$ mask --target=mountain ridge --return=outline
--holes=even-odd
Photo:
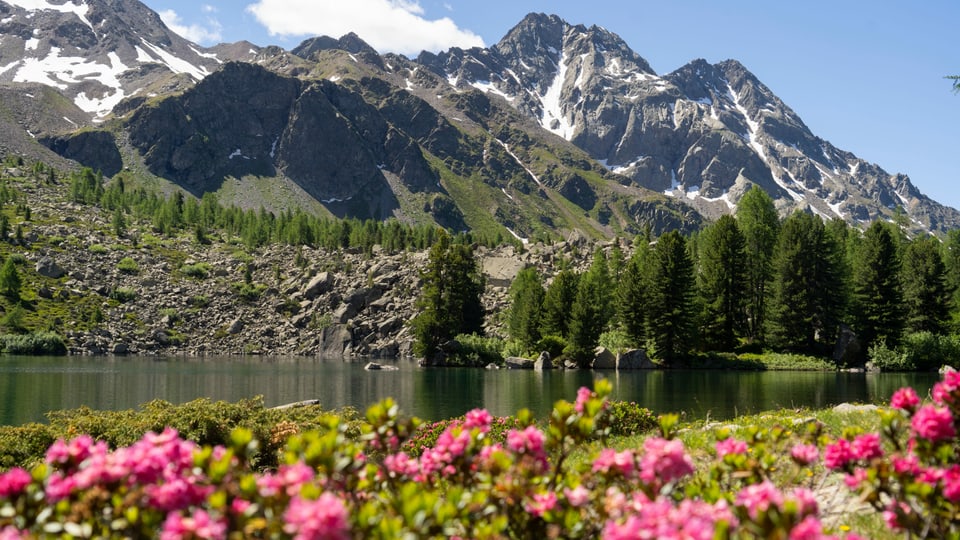
[[[711,219],[733,211],[740,196],[754,184],[768,190],[782,213],[800,209],[857,223],[907,216],[911,230],[941,233],[960,224],[960,213],[921,194],[906,175],[892,175],[814,135],[796,114],[736,59],[710,64],[700,58],[661,76],[619,36],[598,26],[571,25],[556,15],[531,13],[491,47],[424,52],[414,59],[377,52],[356,35],[309,38],[290,51],[242,42],[203,48],[172,33],[154,12],[136,0],[0,1],[0,35],[13,37],[0,42],[0,85],[14,92],[28,82],[47,84],[73,103],[68,114],[39,116],[22,107],[13,112],[23,130],[0,141],[0,148],[50,159],[54,155],[113,174],[126,170],[146,172],[149,181],[169,182],[199,196],[208,189],[237,194],[237,201],[257,204],[243,193],[288,192],[282,200],[260,202],[268,207],[298,206],[336,215],[433,221],[452,228],[503,228],[519,238],[583,228],[591,235],[633,234],[648,228],[697,227],[696,212]],[[266,75],[248,68],[239,77],[234,62],[253,65],[287,79],[277,101],[254,88]],[[208,78],[225,70],[234,78],[216,90]],[[209,111],[220,111],[229,117],[219,119]]]

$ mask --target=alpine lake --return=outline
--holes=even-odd
[[[360,411],[388,396],[394,398],[403,412],[429,421],[455,417],[475,408],[485,408],[495,415],[510,415],[525,407],[539,417],[546,417],[558,399],[573,401],[580,386],[592,387],[597,378],[608,378],[613,386],[613,398],[637,403],[657,413],[682,413],[686,419],[709,418],[721,419],[781,408],[825,408],[841,403],[884,403],[900,386],[913,386],[922,397],[938,379],[938,373],[848,373],[844,372],[660,370],[650,371],[562,371],[490,370],[474,368],[423,368],[412,360],[376,361],[388,369],[376,371],[364,370],[366,361],[299,357],[46,357],[0,356],[0,425],[46,422],[46,412],[86,406],[96,410],[137,409],[143,403],[158,399],[177,404],[198,399],[237,401],[261,396],[268,407],[315,399],[327,410],[350,405]]]

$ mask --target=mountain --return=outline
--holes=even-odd
[[[901,206],[915,228],[939,232],[960,225],[960,214],[921,195],[904,175],[892,175],[814,136],[795,114],[740,64],[731,60],[713,66],[699,59],[663,77],[617,36],[601,28],[570,25],[556,16],[530,14],[493,47],[422,54],[416,59],[377,52],[356,35],[310,38],[291,51],[241,42],[204,48],[176,36],[151,10],[136,0],[0,0],[0,99],[5,112],[0,150],[63,165],[79,164],[164,190],[179,188],[198,196],[213,191],[223,202],[277,211],[296,206],[320,214],[436,223],[449,228],[524,239],[579,231],[595,238],[698,227],[702,221],[733,210],[742,193],[754,183],[769,191],[783,211],[805,207],[826,217],[842,216],[853,223],[893,216]]]
[[[455,49],[439,54],[424,53],[417,59],[458,89],[475,88],[502,99],[544,128],[577,145],[613,172],[629,177],[636,184],[690,203],[709,218],[733,211],[743,192],[755,183],[770,193],[782,210],[807,209],[829,219],[840,217],[854,223],[863,223],[905,212],[914,228],[940,232],[960,225],[960,213],[923,196],[904,174],[891,174],[815,136],[796,114],[740,63],[732,59],[714,65],[699,59],[661,77],[617,35],[597,26],[572,25],[553,15],[530,14],[492,48]]]

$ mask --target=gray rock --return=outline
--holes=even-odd
[[[36,272],[45,277],[56,279],[58,279],[67,273],[49,256],[44,256],[36,263],[35,268]]]
[[[533,369],[535,361],[531,359],[516,357],[507,357],[505,360],[505,364],[507,369]]]
[[[860,404],[843,403],[836,405],[833,409],[834,412],[848,414],[848,413],[863,412],[870,412],[875,411],[879,408],[875,405],[869,404]]]
[[[236,335],[243,331],[244,327],[244,323],[241,318],[238,317],[231,322],[227,329],[227,333],[231,335]]]
[[[330,291],[333,285],[333,276],[328,272],[321,272],[313,277],[309,283],[307,284],[302,293],[305,298],[312,300],[325,293]]]
[[[595,350],[594,359],[592,363],[592,368],[596,370],[613,370],[617,369],[617,358],[613,353],[604,347],[599,347]]]
[[[323,329],[320,333],[320,352],[321,356],[329,356],[333,357],[343,355],[352,342],[352,335],[348,327],[342,324],[334,324]]]
[[[129,353],[130,349],[128,344],[124,342],[118,342],[113,345],[111,352],[115,355],[125,355]]]
[[[841,325],[840,332],[835,345],[832,357],[835,362],[841,366],[846,366],[858,363],[861,359],[861,352],[862,348],[855,332],[848,325]]]
[[[534,363],[533,369],[537,371],[548,370],[553,369],[553,364],[549,352],[543,350],[540,354]]]
[[[634,349],[623,352],[619,356],[617,362],[617,370],[623,370],[657,369],[657,367],[647,356],[645,351],[638,349]]]

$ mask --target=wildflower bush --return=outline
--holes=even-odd
[[[330,539],[365,538],[779,538],[802,539],[826,538],[812,491],[803,486],[781,491],[770,478],[782,449],[799,472],[819,459],[816,425],[798,435],[786,430],[756,430],[744,441],[721,435],[707,467],[698,473],[683,443],[674,436],[676,416],[661,417],[658,434],[645,439],[640,448],[617,450],[605,446],[610,427],[607,381],[598,381],[596,390],[580,389],[575,402],[558,401],[547,422],[538,428],[528,412],[521,411],[502,437],[494,437],[497,420],[480,408],[449,424],[416,456],[403,450],[418,433],[418,420],[400,416],[397,405],[389,399],[371,407],[359,427],[332,415],[324,418],[318,430],[291,433],[273,469],[262,471],[253,466],[262,448],[249,429],[234,429],[225,445],[203,445],[184,439],[173,428],[148,433],[131,444],[113,449],[87,434],[51,443],[42,462],[29,470],[15,466],[0,475],[0,538],[56,537],[263,538]],[[585,448],[595,448],[585,460],[574,456]]]
[[[892,396],[889,409],[881,412],[881,428],[879,433],[849,433],[824,448],[823,462],[826,467],[844,473],[846,485],[882,514],[889,528],[922,538],[960,538],[960,438],[960,372],[948,369],[931,391],[932,402],[923,402],[912,388],[902,388]]]

